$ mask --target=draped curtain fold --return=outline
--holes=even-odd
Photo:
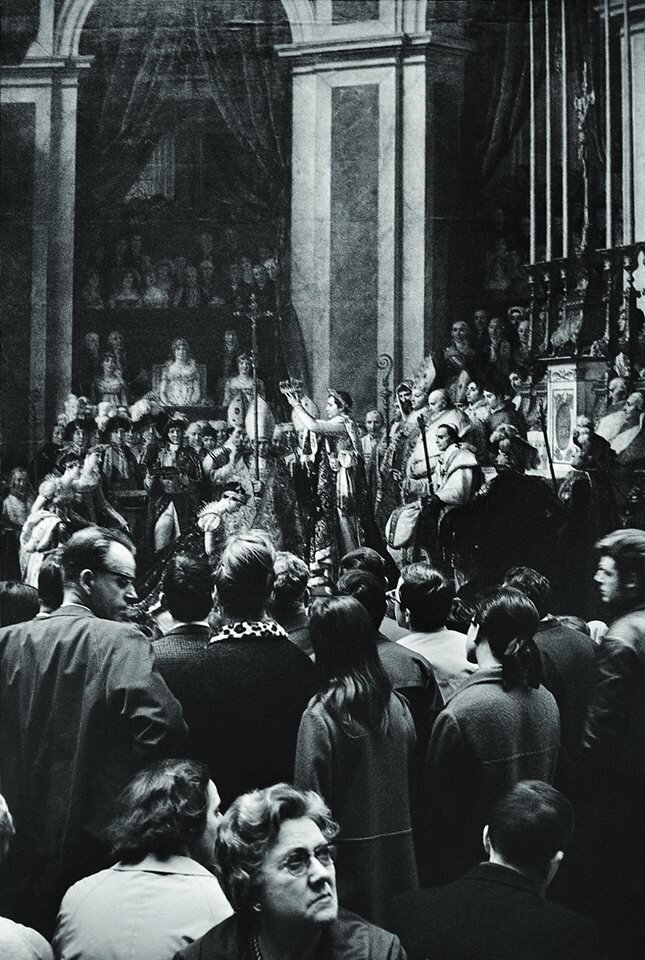
[[[77,203],[85,224],[101,224],[122,200],[164,133],[177,125],[177,92],[184,85],[214,112],[234,144],[226,149],[227,206],[241,209],[274,225],[275,245],[283,271],[278,284],[278,306],[281,319],[280,337],[288,371],[306,377],[306,354],[297,318],[290,303],[288,263],[290,183],[290,78],[288,69],[278,61],[273,45],[290,41],[290,31],[282,5],[270,0],[170,0],[113,0],[105,6],[96,26],[98,40],[91,52],[97,53],[93,82],[84,101],[77,176]]]
[[[498,14],[499,22],[495,25],[497,37],[494,52],[494,66],[492,74],[480,89],[485,107],[481,114],[483,122],[479,124],[478,135],[475,142],[475,158],[479,182],[482,187],[490,181],[501,161],[511,149],[515,137],[527,118],[529,109],[529,88],[530,72],[528,38],[528,4],[514,0],[506,0]]]
[[[566,8],[568,32],[571,54],[571,73],[573,80],[571,99],[574,104],[572,134],[575,146],[573,153],[576,175],[571,188],[574,225],[580,226],[583,216],[583,154],[591,197],[602,195],[607,149],[615,149],[616,145],[606,144],[603,123],[603,89],[601,67],[604,57],[599,33],[601,24],[593,0],[568,0]],[[588,210],[589,222],[589,235],[587,239],[591,246],[600,246],[603,242],[602,230],[604,209],[602,205],[591,203]],[[580,103],[584,97],[586,104],[583,119],[582,112],[574,106]],[[613,170],[618,171],[620,165],[616,163]]]
[[[476,54],[473,69],[477,81],[471,84],[473,94],[466,110],[466,124],[470,129],[474,150],[469,173],[479,191],[489,183],[501,162],[513,146],[514,139],[528,118],[530,74],[529,47],[529,4],[523,0],[501,0],[495,4],[486,4],[478,9],[485,26],[483,41],[492,56],[492,71],[486,70],[491,58]],[[601,117],[601,98],[598,72],[602,61],[598,32],[599,22],[593,0],[567,0],[565,8],[569,65],[569,111],[575,98],[583,94],[583,78],[586,64],[587,93],[594,92],[596,97],[589,105],[585,126],[589,162],[595,176],[606,160]],[[544,83],[544,9],[542,4],[535,3],[535,31],[534,35],[536,90]],[[553,70],[560,57],[560,9],[558,4],[552,4],[552,40],[551,61]],[[575,125],[570,125],[570,135],[573,143],[576,135]]]
[[[96,74],[88,85],[88,97],[80,103],[80,123],[83,134],[77,167],[77,203],[90,223],[100,223],[113,206],[121,201],[172,119],[172,103],[163,97],[163,92],[171,77],[176,75],[182,52],[181,13],[185,5],[179,0],[158,0],[153,4],[141,4],[139,0],[121,0],[117,23],[100,36],[95,67],[102,74],[100,82]]]
[[[264,190],[256,192],[255,200],[266,197],[268,216],[275,226],[275,245],[282,270],[276,288],[281,350],[286,369],[282,372],[308,379],[306,351],[299,322],[289,296],[290,282],[289,256],[290,240],[289,198],[291,177],[289,116],[291,108],[290,79],[287,69],[278,62],[274,50],[276,44],[289,42],[290,32],[284,21],[265,22],[256,18],[263,8],[256,0],[235,0],[236,22],[224,24],[212,16],[203,16],[199,0],[191,0],[193,7],[193,21],[200,60],[208,70],[208,96],[214,103],[241,151],[251,157]]]

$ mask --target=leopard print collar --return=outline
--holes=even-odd
[[[272,620],[264,620],[260,621],[241,621],[226,623],[220,629],[209,641],[210,644],[223,640],[240,639],[247,637],[252,637],[256,638],[264,636],[268,636],[284,638],[288,639],[288,634],[278,623]]]

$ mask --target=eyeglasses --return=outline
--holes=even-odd
[[[304,848],[298,849],[291,852],[280,864],[280,868],[288,871],[292,876],[301,877],[307,873],[312,858],[315,858],[323,867],[328,867],[335,861],[336,855],[336,847],[332,844],[325,844],[317,847],[311,852]]]
[[[394,588],[386,592],[387,599],[394,603],[401,604],[400,594],[399,596],[398,588]]]

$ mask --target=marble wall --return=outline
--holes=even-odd
[[[636,241],[645,238],[645,123],[643,119],[645,115],[645,19],[639,23],[633,24],[631,35],[632,89],[633,100],[632,127],[634,166],[633,172],[634,186],[634,234]],[[627,142],[627,129],[623,130],[625,154]],[[627,80],[623,75],[623,88]],[[625,45],[623,36],[623,50]]]
[[[0,261],[2,265],[2,283],[0,287],[0,312],[3,330],[0,372],[0,418],[3,446],[11,450],[12,462],[3,462],[3,473],[18,462],[26,462],[29,456],[30,400],[28,385],[30,381],[30,325],[32,290],[32,216],[34,197],[35,105],[27,103],[3,103],[0,110],[0,205],[3,229],[0,233]]]
[[[330,305],[330,375],[336,388],[343,387],[362,400],[375,395],[376,373],[374,359],[377,353],[379,135],[379,90],[375,83],[355,87],[335,87],[332,91],[331,156]]]
[[[351,22],[363,22],[379,19],[379,0],[331,0],[331,14],[332,24]]]

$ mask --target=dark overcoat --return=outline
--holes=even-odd
[[[180,707],[156,669],[149,641],[133,626],[96,618],[86,606],[71,604],[61,607],[48,617],[4,628],[0,633],[0,787],[15,821],[16,835],[9,854],[0,871],[0,912],[46,932],[66,887],[101,864],[102,832],[107,824],[114,799],[138,768],[157,758],[184,752],[186,731]]]

